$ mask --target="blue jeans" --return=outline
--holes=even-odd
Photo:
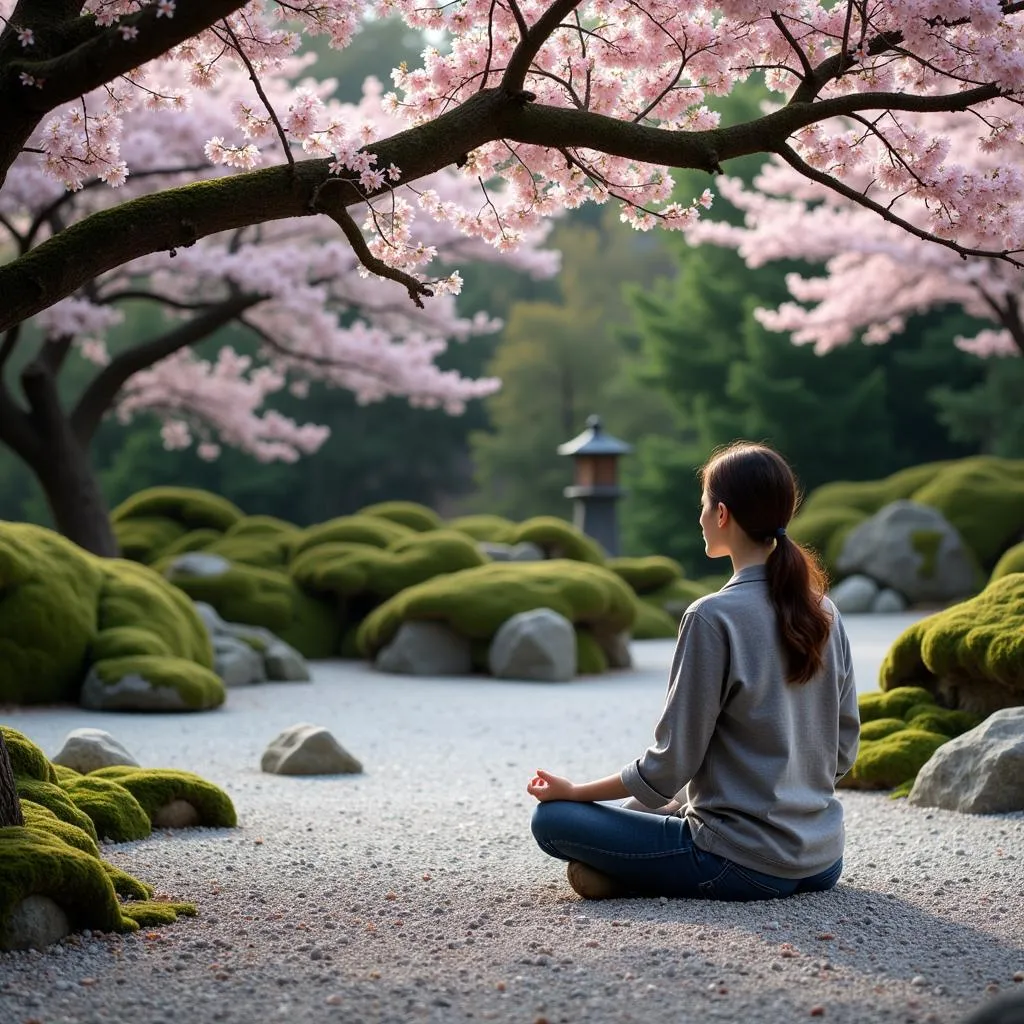
[[[552,800],[538,804],[532,819],[532,833],[543,851],[561,860],[582,862],[619,881],[636,895],[744,901],[780,898],[799,893],[824,891],[836,886],[842,870],[842,858],[822,872],[803,879],[781,878],[743,867],[723,857],[703,851],[694,844],[688,822],[681,817],[650,814],[602,804]]]

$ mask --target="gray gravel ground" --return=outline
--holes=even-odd
[[[563,866],[542,855],[529,836],[528,777],[538,765],[581,779],[608,774],[643,750],[660,707],[670,643],[635,644],[636,671],[555,686],[477,680],[424,680],[380,675],[349,663],[321,663],[314,684],[270,684],[231,692],[226,709],[196,716],[129,716],[60,709],[6,711],[2,718],[54,754],[69,729],[89,725],[110,730],[145,764],[196,770],[227,789],[239,809],[239,829],[160,832],[144,842],[106,846],[107,858],[173,897],[197,901],[199,917],[133,936],[77,936],[47,951],[0,955],[0,1024],[217,1021],[269,1024],[492,1021],[561,1024],[648,1021],[790,1022],[816,1016],[839,1022],[953,1022],[997,992],[1024,991],[1024,814],[978,817],[918,809],[876,794],[844,793],[848,830],[846,874],[836,891],[768,903],[736,904],[652,900],[580,901],[565,884]],[[268,776],[258,771],[260,753],[280,729],[303,720],[325,725],[368,768],[363,776],[307,779]],[[848,619],[862,689],[871,689],[884,648],[908,619]]]

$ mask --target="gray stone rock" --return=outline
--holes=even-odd
[[[829,596],[841,614],[856,614],[870,611],[879,593],[878,584],[872,579],[862,574],[854,574],[844,579],[831,589]]]
[[[285,642],[278,639],[271,643],[264,653],[263,660],[267,678],[273,681],[310,681],[312,677],[308,664],[301,654]]]
[[[974,593],[978,581],[975,561],[956,529],[934,508],[909,501],[898,501],[892,503],[858,526],[847,536],[836,564],[842,574],[862,574],[904,595],[911,604],[952,601]]]
[[[543,549],[531,542],[522,542],[511,547],[509,555],[511,561],[540,561],[545,559],[545,555]]]
[[[426,676],[467,675],[472,672],[471,648],[468,640],[442,623],[413,621],[402,624],[391,642],[379,651],[374,663],[376,668],[384,672]]]
[[[100,768],[118,765],[139,766],[139,762],[108,732],[93,728],[79,728],[69,732],[60,751],[51,760],[55,763],[68,767],[84,774]]]
[[[633,666],[630,647],[631,635],[628,631],[623,631],[608,637],[598,636],[596,638],[607,659],[609,668],[616,669],[627,669]]]
[[[261,769],[266,773],[294,775],[351,774],[363,772],[362,764],[344,749],[326,728],[305,723],[292,726],[282,732],[269,744],[261,759]]]
[[[891,589],[883,589],[878,594],[871,605],[870,612],[877,614],[897,614],[906,610],[907,602],[901,594]]]
[[[169,579],[176,575],[203,577],[214,577],[222,575],[230,569],[231,563],[228,559],[216,554],[196,551],[185,553],[174,558],[166,570],[165,574]]]
[[[494,561],[511,561],[512,546],[507,544],[495,542],[482,541],[478,543],[479,550]]]
[[[114,683],[108,684],[101,680],[94,665],[86,675],[80,695],[80,706],[93,710],[174,711],[191,710],[175,687],[157,685],[137,673],[130,673]]]
[[[979,814],[992,814],[1024,811],[1024,707],[1013,707],[997,711],[976,727],[942,745],[920,771],[908,798],[911,804]]]
[[[194,805],[184,799],[174,799],[157,809],[153,814],[152,823],[154,827],[172,829],[194,827],[200,823],[200,814]]]
[[[194,602],[195,608],[210,635],[211,639],[220,633],[224,632],[225,622],[213,606],[205,602],[197,601]]]
[[[488,658],[490,671],[495,677],[549,682],[568,681],[575,676],[577,667],[575,630],[568,620],[551,609],[539,608],[512,616],[497,631],[489,649]]]
[[[242,640],[226,635],[218,635],[213,638],[214,660],[214,670],[222,679],[226,687],[238,687],[267,681],[263,655]]]
[[[71,933],[70,922],[64,910],[52,899],[43,895],[30,895],[15,905],[0,932],[0,950],[43,949],[59,941]]]

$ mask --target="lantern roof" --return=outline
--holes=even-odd
[[[631,445],[605,432],[599,416],[593,414],[586,420],[587,428],[575,438],[557,446],[557,452],[562,455],[621,455],[630,453],[633,449]]]

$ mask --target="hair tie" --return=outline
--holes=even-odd
[[[775,535],[776,539],[780,540],[788,535],[784,527],[780,527],[775,531]]]

